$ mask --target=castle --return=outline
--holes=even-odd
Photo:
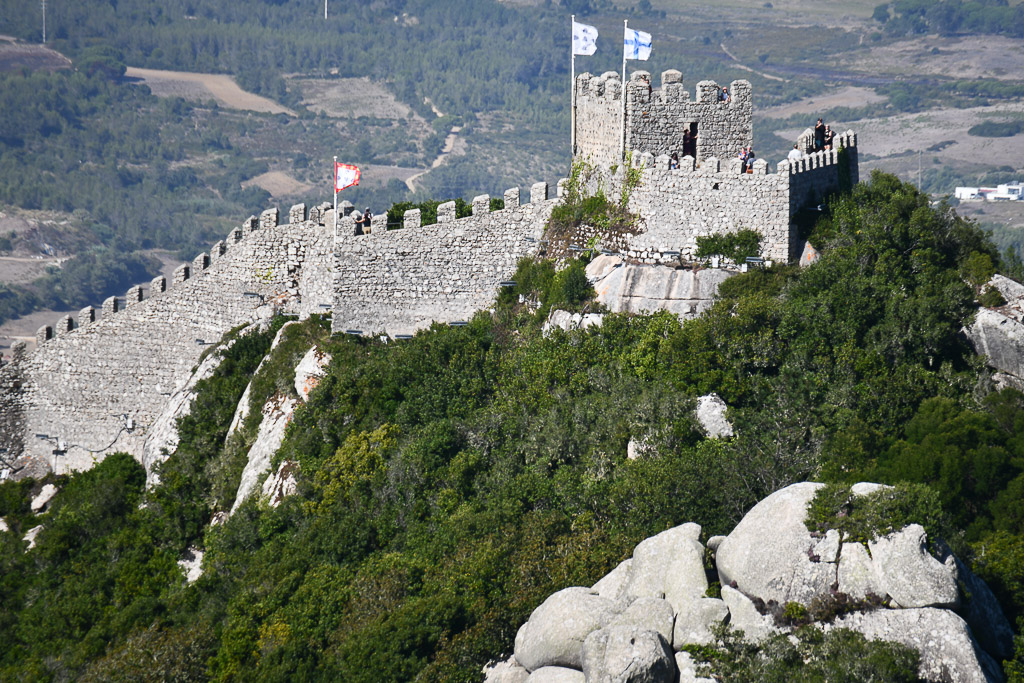
[[[157,435],[186,398],[185,383],[207,347],[231,329],[278,312],[301,316],[330,312],[334,332],[400,335],[440,322],[463,321],[490,303],[521,257],[536,254],[552,209],[561,200],[567,181],[561,180],[553,193],[547,183],[533,184],[526,199],[517,187],[503,193],[504,208],[493,210],[487,194],[472,199],[473,215],[457,219],[454,201],[439,206],[437,224],[422,227],[418,210],[406,212],[403,230],[386,230],[385,216],[376,217],[368,234],[356,236],[350,206],[341,205],[336,218],[330,204],[293,206],[285,223],[273,208],[250,218],[194,261],[178,268],[169,284],[161,277],[80,313],[39,330],[35,351],[16,346],[12,361],[0,368],[0,448],[17,457],[24,473],[85,469],[109,452],[126,451],[144,463],[158,461],[168,440]],[[801,248],[794,218],[800,210],[858,179],[857,140],[851,131],[838,136],[836,150],[809,153],[797,162],[781,161],[772,173],[763,159],[756,160],[751,173],[741,173],[738,151],[753,142],[751,84],[741,80],[730,83],[731,101],[721,102],[716,82],[699,81],[692,100],[679,71],[664,71],[657,89],[646,72],[636,71],[624,87],[616,73],[578,75],[576,82],[576,158],[594,165],[605,190],[618,191],[631,168],[639,172],[639,184],[629,192],[628,209],[638,217],[637,234],[609,237],[607,245],[638,264],[674,264],[693,255],[697,237],[749,228],[761,233],[764,258],[784,262],[796,260]],[[696,157],[682,156],[683,131],[697,132]],[[620,155],[622,97],[630,169]],[[670,168],[671,153],[681,156],[679,168]]]

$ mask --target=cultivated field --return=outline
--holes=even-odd
[[[247,92],[239,87],[230,76],[221,74],[207,74],[128,67],[125,77],[146,84],[156,96],[176,96],[191,100],[204,101],[212,99],[217,101],[219,105],[230,108],[275,114],[283,113],[295,116],[293,111],[267,98]]]
[[[942,37],[936,35],[900,41],[890,45],[883,45],[853,51],[823,62],[827,66],[877,74],[908,75],[930,75],[961,79],[982,79],[1021,80],[1024,76],[1024,40],[998,36]]]
[[[338,78],[332,79],[294,78],[289,81],[289,88],[296,88],[303,95],[302,104],[318,113],[322,112],[331,117],[346,118],[353,118],[361,116],[390,119],[405,119],[411,115],[422,123],[422,118],[417,115],[406,105],[400,102],[383,86],[373,82],[368,78]]]

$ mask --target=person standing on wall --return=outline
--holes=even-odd
[[[822,118],[819,117],[814,128],[814,151],[817,152],[824,149],[826,127]]]
[[[363,213],[363,221],[364,233],[369,233],[370,231],[373,215],[369,207],[366,207]]]

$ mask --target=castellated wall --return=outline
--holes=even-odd
[[[728,86],[732,99],[727,103],[719,101],[720,87],[713,81],[707,80],[696,83],[694,99],[685,88],[681,72],[669,69],[661,74],[661,88],[655,88],[647,71],[634,71],[626,85],[626,149],[658,156],[674,152],[683,157],[683,132],[695,126],[698,135],[697,162],[712,157],[723,159],[737,156],[740,150],[753,142],[751,85],[745,80],[734,81]],[[620,163],[619,151],[622,109],[622,86],[619,75],[614,72],[606,72],[598,77],[585,73],[578,76],[576,82],[576,155],[604,167]]]
[[[320,301],[330,301],[329,255],[332,241],[330,229],[323,227],[324,207],[314,208],[312,220],[306,220],[304,205],[291,210],[290,223],[279,225],[277,208],[263,212],[259,219],[252,217],[211,250],[175,271],[172,283],[157,277],[148,287],[132,287],[124,298],[108,298],[100,311],[86,307],[75,321],[66,316],[55,328],[43,327],[38,334],[38,348],[0,369],[0,403],[6,416],[0,422],[0,447],[29,456],[30,471],[48,464],[60,472],[88,468],[106,453],[123,450],[140,459],[148,430],[167,400],[184,383],[206,346],[196,341],[215,342],[227,331],[276,309],[291,313],[317,312]],[[34,437],[42,433],[69,444],[67,455],[53,456],[54,442]],[[135,421],[132,431],[127,432],[125,415]]]
[[[698,167],[690,157],[682,157],[679,169],[669,169],[669,157],[641,154],[634,157],[634,164],[643,167],[639,186],[631,192],[628,207],[639,219],[640,234],[626,237],[625,256],[644,263],[678,263],[677,251],[685,259],[693,258],[698,237],[738,231],[747,227],[762,234],[764,258],[785,262],[799,258],[799,246],[792,216],[803,207],[817,205],[826,194],[840,189],[844,162],[854,183],[857,179],[857,158],[856,135],[849,131],[837,137],[837,144],[846,150],[842,154],[837,150],[819,152],[794,163],[782,161],[771,174],[764,159],[756,160],[752,173],[741,173],[739,159],[719,160],[713,157],[704,160]],[[600,186],[612,197],[620,196],[625,169],[620,167],[613,175],[599,168],[589,181],[588,191],[593,192]]]
[[[351,218],[340,219],[337,239],[333,328],[335,332],[353,329],[368,333],[410,334],[434,321],[448,322],[467,320],[477,311],[492,305],[501,281],[511,278],[521,257],[535,253],[546,222],[557,199],[550,199],[547,183],[538,183],[531,188],[530,203],[521,203],[518,187],[504,194],[505,208],[494,212],[489,211],[489,196],[483,195],[473,199],[473,216],[456,219],[454,201],[438,206],[438,224],[420,227],[419,210],[405,213],[405,228],[398,230],[375,230],[369,235],[354,236]]]

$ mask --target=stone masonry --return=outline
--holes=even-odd
[[[301,315],[320,311],[318,301],[329,301],[331,231],[315,220],[279,225],[277,208],[251,218],[205,254],[178,268],[170,284],[159,276],[147,287],[131,287],[125,300],[111,296],[100,311],[84,308],[76,322],[65,317],[55,330],[47,325],[37,333],[38,347],[32,354],[17,353],[13,361],[0,369],[0,403],[5,417],[0,422],[0,446],[23,457],[31,472],[44,465],[60,472],[87,468],[107,453],[121,450],[140,458],[147,431],[170,395],[185,382],[204,349],[229,330],[273,309]],[[58,440],[67,444],[67,454],[53,455]]]
[[[549,187],[545,182],[533,185],[529,203],[521,203],[518,187],[504,194],[505,209],[490,212],[488,195],[480,195],[473,200],[473,215],[456,220],[454,201],[438,206],[438,224],[420,227],[419,210],[406,212],[404,230],[374,231],[369,235],[354,236],[351,217],[340,218],[335,256],[335,289],[333,327],[334,332],[356,329],[366,333],[410,334],[437,321],[447,322],[468,320],[473,313],[492,304],[501,281],[509,279],[515,271],[518,259],[535,252],[545,224],[557,199],[548,199]]]

